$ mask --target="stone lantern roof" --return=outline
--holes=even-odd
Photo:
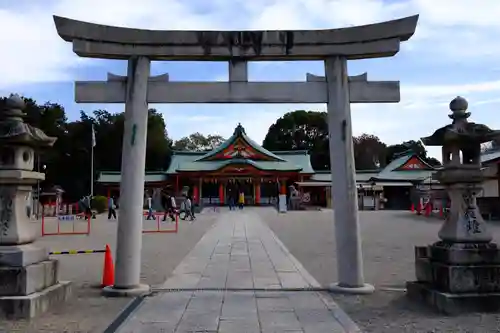
[[[467,112],[468,104],[467,100],[462,97],[458,96],[451,101],[449,106],[452,112],[449,116],[453,121],[452,124],[443,127],[435,131],[431,136],[422,138],[421,139],[425,146],[442,146],[446,143],[454,142],[460,144],[479,144],[490,141],[499,136],[500,136],[500,131],[490,129],[487,125],[473,123],[466,120],[470,117],[471,113]]]
[[[53,146],[57,138],[48,136],[40,129],[32,126],[24,122],[23,118],[27,115],[21,111],[26,107],[24,101],[17,95],[11,95],[6,101],[4,109],[0,110],[0,145],[5,144],[13,144],[37,147],[48,147]]]

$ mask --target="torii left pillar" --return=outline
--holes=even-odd
[[[123,140],[121,169],[122,174],[120,186],[120,210],[118,220],[117,241],[116,245],[115,284],[102,290],[104,294],[110,296],[124,296],[141,295],[149,292],[149,286],[140,283],[142,239],[143,200],[144,196],[145,166],[147,134],[148,112],[147,93],[150,70],[150,59],[142,56],[128,59],[128,71],[126,79],[126,98],[124,132]]]

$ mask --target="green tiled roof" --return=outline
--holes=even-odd
[[[188,165],[196,161],[197,159],[206,154],[206,152],[198,152],[178,151],[174,151],[172,156],[171,158],[171,162],[166,172],[168,174],[173,174],[177,173],[177,171],[175,171],[182,167],[180,166]]]
[[[223,143],[211,151],[207,153],[200,157],[197,161],[204,161],[213,157],[220,153],[230,146],[230,145],[234,143],[236,139],[240,138],[244,140],[249,145],[258,152],[266,156],[272,160],[277,161],[285,162],[286,160],[281,159],[280,157],[262,147],[246,135],[246,133],[242,125],[238,124],[234,131],[233,135]]]
[[[247,136],[243,127],[239,124],[235,130],[233,135],[220,146],[209,152],[198,152],[176,151],[173,154],[170,165],[166,173],[169,174],[175,174],[179,172],[214,171],[231,164],[247,164],[261,170],[272,171],[295,171],[309,174],[314,173],[310,161],[310,156],[307,151],[284,151],[272,152],[263,148]],[[271,160],[255,160],[242,158],[236,158],[220,160],[210,160],[211,157],[215,156],[231,145],[237,138],[241,138],[250,146],[261,154],[267,156]]]
[[[403,155],[395,159],[380,171],[376,170],[362,170],[356,171],[356,182],[383,181],[408,181],[410,182],[421,181],[431,176],[435,171],[433,170],[396,170],[399,168],[416,155],[412,154],[406,154],[408,155]],[[315,173],[311,178],[311,180],[318,181],[331,181],[331,173]],[[421,160],[422,164],[428,165],[428,164]]]
[[[366,172],[364,171],[357,171],[355,175],[356,179],[356,182],[365,182],[369,181],[372,177],[374,177],[379,173],[375,171]],[[311,180],[316,181],[331,181],[331,173],[327,172],[329,173],[317,173],[313,175],[312,174]]]
[[[175,174],[179,172],[208,171],[214,171],[231,164],[247,164],[261,170],[274,171],[300,171],[300,173],[314,173],[310,161],[310,155],[303,151],[298,151],[296,152],[273,152],[279,159],[279,161],[255,161],[247,159],[234,159],[218,161],[200,161],[199,158],[204,152],[195,153],[189,152],[174,152],[170,165],[166,173],[169,174]]]
[[[112,184],[117,183],[117,184],[121,182],[121,176],[120,172],[108,171],[102,171],[98,177],[97,182],[102,183]],[[146,172],[145,177],[145,182],[159,182],[167,180],[167,175],[162,171],[157,171],[155,172]]]
[[[406,180],[409,181],[421,181],[431,176],[435,171],[433,170],[404,170],[398,171],[398,169],[416,155],[412,153],[405,155],[401,156],[395,159],[385,167],[382,171],[372,178],[373,180],[398,181]],[[428,165],[428,164],[421,160],[420,160],[423,164]]]

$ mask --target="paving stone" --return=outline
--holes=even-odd
[[[302,288],[309,287],[309,284],[305,281],[300,273],[296,272],[278,272],[277,274],[283,288]]]
[[[263,333],[304,333],[304,331],[302,330],[290,330],[286,328],[282,328],[276,327],[278,328],[266,328],[261,331]],[[329,332],[331,331],[326,331]],[[322,331],[321,333],[323,333]]]
[[[319,294],[315,292],[308,293],[304,292],[295,292],[289,294],[288,297],[293,305],[295,309],[304,309],[308,310],[317,309],[326,309],[327,307],[326,305],[319,296]]]
[[[144,333],[172,333],[176,332],[175,327],[168,323],[158,322],[139,322],[135,324],[130,326],[129,326],[124,330],[120,330],[120,333],[139,333],[137,332]]]
[[[221,310],[223,297],[222,293],[212,293],[196,292],[190,300],[188,306],[187,304],[186,312],[194,311],[197,312],[220,312]]]
[[[286,330],[301,330],[302,328],[294,312],[259,312],[259,317],[262,329],[263,330],[277,329]]]
[[[274,312],[293,312],[294,309],[290,302],[288,298],[278,298],[257,298],[257,307],[259,312],[265,312],[269,311]]]
[[[210,331],[217,332],[219,321],[220,313],[218,312],[200,313],[192,311],[194,312],[186,312],[182,318],[177,328],[176,332],[203,332]]]
[[[200,273],[192,273],[188,274],[184,274],[174,275],[163,284],[162,283],[161,288],[193,288],[197,287],[198,283],[199,283],[202,276]]]
[[[236,333],[273,332],[304,333],[343,332],[342,327],[316,292],[298,292],[280,291],[276,292],[232,291],[217,292],[200,290],[195,292],[164,293],[147,299],[141,307],[131,318],[125,328],[136,327],[141,323],[140,330],[155,332],[170,332],[176,327],[175,332],[227,332]],[[267,288],[300,288],[311,286],[315,280],[300,270],[301,265],[279,244],[266,225],[249,213],[241,213],[238,220],[222,218],[202,239],[192,252],[176,269],[173,276],[162,285],[171,288],[215,288],[238,289]]]
[[[253,280],[254,288],[269,288],[276,289],[281,288],[281,284],[277,278],[258,277],[254,277]]]
[[[221,318],[219,324],[219,328],[218,333],[261,333],[260,326],[258,320],[252,321],[244,319],[229,319],[225,320]]]
[[[258,300],[258,298],[288,298],[289,292],[279,291],[257,291],[255,292],[255,296]]]
[[[305,323],[301,323],[303,326],[303,332],[306,333],[322,333],[326,332],[333,333],[344,333],[345,331],[343,327],[337,322],[327,322]]]

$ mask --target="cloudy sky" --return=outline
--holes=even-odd
[[[104,80],[108,71],[117,74],[126,74],[126,62],[79,58],[71,52],[71,45],[62,41],[56,33],[52,19],[53,14],[96,23],[129,27],[172,30],[221,29],[323,29],[366,24],[420,14],[420,18],[415,37],[404,43],[400,53],[392,58],[354,61],[349,62],[349,75],[367,72],[371,80],[401,80],[401,102],[397,104],[352,105],[353,130],[355,134],[368,133],[377,135],[385,142],[390,144],[426,136],[449,121],[447,117],[449,101],[458,95],[467,97],[474,120],[500,129],[500,32],[500,0],[232,0],[0,0],[0,96],[14,92],[33,98],[41,103],[48,101],[60,103],[64,106],[70,119],[75,119],[81,109],[90,112],[94,109],[105,108],[113,112],[122,111],[123,105],[78,105],[74,103],[73,84],[74,80]],[[229,136],[239,121],[246,129],[248,134],[258,142],[262,141],[270,125],[280,116],[295,109],[324,110],[326,105],[257,105],[155,105],[164,115],[170,137],[177,139],[197,131],[202,133]],[[271,81],[304,80],[307,72],[323,76],[324,70],[321,62],[266,62],[251,64],[249,68],[250,80]],[[152,74],[169,73],[172,80],[196,81],[227,80],[227,64],[221,63],[154,62],[152,66]],[[438,158],[439,150],[430,149],[431,154]]]

